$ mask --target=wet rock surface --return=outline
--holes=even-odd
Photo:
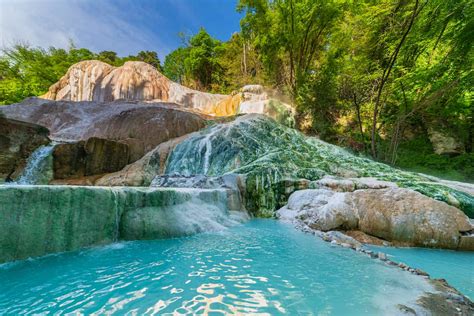
[[[423,307],[431,313],[431,315],[437,316],[454,315],[458,315],[467,316],[474,315],[474,303],[454,288],[449,285],[444,279],[432,279],[431,282],[435,287],[438,292],[434,293],[428,293],[418,300],[418,304]]]
[[[127,187],[117,188],[50,185],[32,186],[13,185],[0,187],[0,251],[0,262],[24,259],[50,253],[74,250],[90,246],[107,244],[119,240],[152,239],[183,236],[199,232],[213,230],[237,223],[247,218],[246,212],[242,211],[241,206],[236,199],[231,199],[233,193],[223,189],[206,190],[202,189],[159,188],[133,188]],[[230,212],[235,212],[238,216],[234,218]]]
[[[174,147],[185,139],[191,135],[185,135],[180,137],[170,140],[161,144],[137,161],[126,166],[126,167],[119,171],[105,175],[97,181],[97,185],[114,186],[149,186],[156,175],[163,175],[166,165],[167,158]]]

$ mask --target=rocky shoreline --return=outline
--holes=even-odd
[[[318,230],[312,229],[305,225],[300,223],[293,223],[296,229],[314,235],[331,244],[338,247],[348,248],[358,253],[363,254],[374,260],[378,260],[386,264],[426,279],[432,285],[436,292],[427,292],[421,297],[417,299],[417,305],[425,310],[434,316],[441,316],[452,315],[467,316],[474,315],[474,302],[448,283],[445,279],[439,279],[433,278],[426,272],[418,268],[412,267],[402,262],[398,262],[391,259],[384,252],[376,252],[366,248],[363,244],[351,237],[339,231],[333,231],[323,232]],[[396,306],[403,314],[410,315],[419,315],[413,308],[400,304]]]

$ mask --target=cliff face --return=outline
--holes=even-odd
[[[28,158],[32,153],[36,149],[40,146],[48,144],[50,141],[48,137],[49,132],[48,129],[38,125],[0,117],[0,182],[18,177],[24,168]]]

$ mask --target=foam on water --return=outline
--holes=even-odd
[[[154,241],[123,242],[115,246],[108,246],[20,262],[0,269],[0,314],[46,313],[133,314],[159,315],[208,313],[266,315],[284,314],[355,315],[384,315],[397,314],[396,303],[415,307],[414,302],[425,291],[433,290],[426,280],[344,248],[332,246],[311,235],[294,230],[291,226],[272,220],[253,220],[245,224],[221,231],[186,237]]]

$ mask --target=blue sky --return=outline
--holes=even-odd
[[[237,0],[0,0],[0,43],[2,47],[20,42],[35,46],[47,47],[51,46],[67,48],[71,39],[77,47],[85,47],[97,52],[103,50],[112,50],[123,56],[136,53],[141,50],[156,50],[161,59],[182,43],[177,33],[195,34],[202,26],[213,36],[224,41],[240,28],[239,21],[241,16],[235,10]]]

